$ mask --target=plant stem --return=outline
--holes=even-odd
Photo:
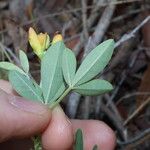
[[[63,99],[72,89],[71,87],[68,87],[65,92],[61,95],[59,99],[51,104],[50,107],[52,109],[58,105]]]
[[[34,138],[32,139],[34,144],[34,150],[42,150],[41,137],[39,136],[34,136],[36,137],[32,137]]]

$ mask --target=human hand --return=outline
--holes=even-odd
[[[11,85],[6,81],[0,80],[0,144],[0,148],[1,150],[5,149],[11,145],[11,150],[18,150],[20,145],[17,140],[11,144],[5,141],[9,139],[23,138],[30,137],[36,134],[40,133],[42,138],[42,145],[45,150],[66,150],[71,149],[73,143],[73,139],[75,131],[79,128],[83,129],[84,138],[85,150],[91,150],[96,143],[101,150],[113,150],[115,146],[115,136],[112,130],[104,123],[100,121],[88,120],[69,120],[64,113],[62,109],[58,106],[51,111],[46,106],[39,103],[38,102],[28,101],[21,97],[17,96],[12,89]],[[28,144],[24,143],[23,145],[21,142],[21,149],[27,150]],[[14,143],[15,144],[14,149],[13,147]]]

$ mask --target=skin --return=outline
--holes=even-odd
[[[18,96],[12,89],[12,88],[8,81],[0,80],[0,150],[7,149],[17,150],[19,149],[26,150],[30,147],[31,143],[28,139],[24,139],[30,137],[39,133],[41,134],[43,149],[46,150],[70,150],[72,149],[74,133],[79,128],[83,129],[84,139],[84,150],[91,150],[96,143],[101,150],[112,150],[115,148],[116,138],[114,133],[111,128],[107,126],[104,122],[92,120],[69,120],[62,110],[60,106],[58,106],[52,110],[40,103],[27,100]]]

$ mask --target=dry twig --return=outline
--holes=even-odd
[[[135,35],[149,20],[150,22],[150,16],[147,16],[138,26],[129,33],[128,34],[124,34],[120,40],[116,42],[115,47],[115,48],[119,46],[126,41],[134,37],[135,37]]]
[[[94,38],[92,37],[90,37],[87,45],[84,52],[83,59],[91,50],[91,45],[90,47],[91,41],[90,43],[91,39],[94,43],[92,45],[94,48],[97,44],[99,39],[100,41],[104,35],[105,32],[108,27],[113,13],[115,9],[115,6],[110,4],[109,6],[105,8],[104,13],[103,12],[102,16],[99,21],[96,29],[94,33]],[[67,112],[69,112],[74,109],[77,108],[77,107],[79,103],[80,96],[77,97],[79,98],[75,97],[73,98],[75,99],[70,99],[69,97],[68,101],[69,105],[68,106],[70,107],[67,107]],[[74,115],[70,117],[74,118],[76,113],[74,114],[72,114]],[[76,102],[76,107],[74,107],[74,105]],[[101,36],[99,36],[99,35],[101,31]],[[73,105],[71,104],[73,101]],[[71,93],[71,94],[75,95],[72,93]],[[73,111],[76,112],[76,111],[77,110]],[[72,97],[71,95],[70,97]]]
[[[131,115],[125,120],[123,125],[125,126],[126,125],[136,116],[150,103],[150,97],[144,101]]]
[[[118,140],[117,143],[121,146],[127,146],[131,145],[133,146],[129,146],[133,148],[135,145],[140,144],[143,140],[143,139],[147,138],[148,140],[150,137],[150,128],[149,128],[147,129],[144,131],[143,131],[135,137],[124,142]]]

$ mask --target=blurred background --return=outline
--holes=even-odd
[[[9,61],[19,65],[18,57],[18,53],[20,49],[25,51],[29,58],[31,68],[31,72],[37,81],[39,81],[40,75],[39,76],[40,70],[39,61],[32,51],[28,43],[28,31],[29,27],[33,27],[38,32],[47,32],[52,39],[56,32],[62,33],[67,46],[73,50],[78,60],[78,64],[80,64],[85,56],[95,47],[104,40],[111,38],[115,39],[116,43],[113,57],[105,70],[98,75],[97,78],[102,78],[111,82],[114,87],[113,91],[107,94],[96,97],[85,96],[81,96],[75,93],[72,93],[63,100],[62,106],[69,118],[88,119],[95,119],[104,121],[115,131],[117,138],[117,145],[116,150],[150,150],[150,76],[150,17],[149,13],[150,9],[150,0],[35,0],[0,0],[0,61]],[[7,79],[7,72],[1,69],[0,70],[0,79]]]

